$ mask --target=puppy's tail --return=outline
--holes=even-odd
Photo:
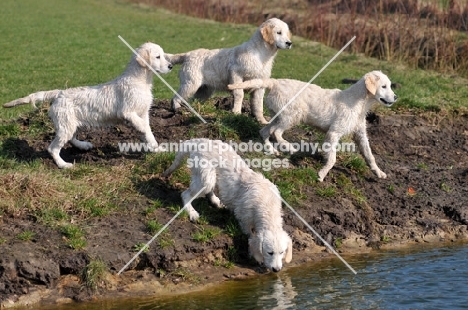
[[[229,90],[242,89],[254,89],[263,88],[270,89],[276,84],[276,80],[274,79],[254,79],[246,81],[239,83],[233,84],[229,84],[228,87]]]
[[[162,175],[163,177],[167,177],[171,175],[176,169],[180,167],[180,166],[184,161],[184,160],[189,154],[189,152],[180,151],[176,153],[175,159],[171,166],[166,170],[164,171]]]
[[[25,97],[14,100],[3,105],[4,108],[9,108],[14,107],[19,105],[30,104],[35,108],[36,108],[36,103],[49,102],[53,101],[58,95],[59,94],[61,90],[57,90],[43,91],[33,93]]]
[[[176,64],[180,64],[184,62],[186,57],[186,53],[178,54],[170,54],[166,53],[165,56],[166,60],[170,62],[170,63],[174,65]]]

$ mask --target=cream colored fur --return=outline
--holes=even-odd
[[[267,148],[274,150],[269,138],[272,134],[278,142],[285,144],[291,153],[297,151],[282,136],[283,132],[300,123],[308,124],[326,132],[325,142],[333,146],[339,144],[340,138],[345,135],[352,134],[360,149],[367,163],[378,178],[386,178],[386,174],[378,167],[369,145],[366,129],[366,115],[373,104],[380,102],[386,106],[390,106],[396,101],[397,97],[391,89],[391,83],[387,76],[379,71],[373,71],[368,73],[355,84],[345,90],[333,89],[324,89],[316,85],[308,85],[302,93],[270,123],[261,129],[260,133]],[[266,104],[273,115],[280,111],[306,84],[300,81],[285,79],[258,79],[228,86],[229,89],[252,89],[265,88],[270,90],[266,98]],[[336,150],[334,146],[327,154],[326,164],[319,172],[319,180],[322,181],[336,162]]]
[[[187,209],[191,221],[197,221],[199,214],[190,203],[197,193],[205,187],[199,197],[207,196],[212,204],[218,207],[222,204],[232,211],[239,222],[243,232],[249,236],[249,247],[250,253],[258,262],[263,264],[272,271],[277,272],[282,269],[282,259],[289,263],[292,258],[292,240],[283,229],[281,202],[277,188],[262,175],[251,170],[237,153],[227,144],[219,140],[193,139],[184,142],[173,163],[162,175],[167,177],[180,166],[187,156],[192,173],[190,187],[182,193],[182,200]],[[219,199],[214,192],[216,186],[219,194]],[[210,165],[203,165],[209,161]]]
[[[275,17],[266,21],[259,27],[250,40],[237,47],[211,50],[205,49],[199,49],[182,54],[166,54],[167,59],[174,64],[183,63],[179,73],[180,85],[178,93],[185,101],[193,97],[203,100],[207,99],[216,91],[225,91],[229,83],[236,83],[257,78],[270,78],[274,59],[278,49],[290,49],[292,45],[290,39],[291,35],[287,24]],[[267,124],[263,114],[263,101],[264,89],[258,89],[251,93],[250,103],[252,113],[260,123]],[[239,89],[233,91],[234,103],[232,111],[237,114],[241,113],[243,95],[243,91]],[[175,111],[181,106],[182,102],[178,96],[174,96],[172,100],[172,107]]]
[[[75,134],[78,128],[88,126],[103,126],[115,124],[124,121],[128,121],[139,131],[144,134],[146,141],[152,150],[157,150],[157,142],[151,130],[149,123],[149,111],[153,98],[152,94],[153,72],[147,65],[157,72],[162,73],[169,73],[173,66],[165,59],[163,49],[158,45],[151,43],[145,43],[136,50],[141,57],[133,55],[126,69],[122,75],[109,82],[95,86],[76,87],[64,90],[41,91],[2,105],[8,107],[31,103],[34,107],[37,102],[49,101],[53,102],[48,113],[54,124],[56,135],[48,150],[59,168],[71,168],[74,164],[65,162],[60,156],[60,150],[69,140],[74,146],[87,151],[93,147],[90,142],[76,140]]]

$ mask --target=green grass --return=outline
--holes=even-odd
[[[194,240],[198,242],[205,243],[212,240],[218,236],[221,232],[220,228],[214,227],[210,227],[198,226],[198,231],[192,234],[193,241]]]
[[[256,25],[231,25],[196,19],[149,7],[131,4],[118,0],[81,0],[69,2],[58,0],[3,0],[0,27],[8,30],[3,37],[1,61],[3,73],[0,77],[0,102],[6,102],[39,90],[98,84],[112,79],[122,72],[131,55],[129,49],[117,38],[119,34],[135,48],[148,40],[161,45],[168,52],[181,52],[201,47],[210,48],[231,47],[248,40],[255,30]],[[360,57],[344,52],[313,82],[324,87],[345,88],[341,81],[343,77],[358,78],[370,70],[381,69],[395,81],[404,86],[396,91],[400,99],[392,109],[405,108],[437,109],[466,107],[467,88],[465,79],[423,70],[412,70],[401,64]],[[337,50],[293,36],[294,46],[291,50],[279,51],[272,74],[274,78],[291,78],[307,81],[335,54]],[[156,78],[154,91],[157,98],[172,98],[172,92]],[[1,109],[0,118],[8,119],[17,117],[21,112],[31,110],[30,106],[11,109]],[[177,89],[178,81],[176,72],[163,75],[168,82]]]
[[[318,179],[317,172],[313,169],[308,167],[300,168],[277,169],[273,169],[264,173],[267,178],[275,184],[278,188],[283,199],[284,199],[289,203],[296,203],[301,200],[306,198],[304,190],[306,186],[310,186],[316,183]]]
[[[366,171],[370,170],[369,169],[365,161],[362,157],[362,156],[355,154],[349,154],[351,155],[347,155],[343,162],[343,165],[348,168],[356,172],[361,175],[363,175]]]
[[[427,164],[423,162],[417,164],[417,168],[423,170],[428,170],[428,168],[429,168]]]
[[[108,272],[108,268],[104,261],[99,259],[95,259],[90,261],[86,267],[82,270],[81,275],[81,280],[83,285],[87,288],[93,292],[97,292],[99,288],[105,286],[107,282],[105,277]]]
[[[153,235],[159,231],[164,225],[159,223],[155,220],[151,220],[146,223],[146,229],[149,234]]]
[[[147,253],[149,250],[149,246],[146,246],[146,243],[140,242],[136,244],[135,244],[132,249],[132,251],[137,252],[141,251],[139,250],[145,249],[141,252]]]
[[[231,215],[228,220],[224,229],[224,232],[228,235],[232,237],[237,237],[242,235],[242,231],[237,220],[234,215]]]
[[[28,230],[26,230],[20,233],[16,236],[17,238],[18,239],[22,241],[31,241],[34,237],[36,234],[35,232]]]
[[[66,238],[65,242],[69,247],[73,249],[78,250],[82,249],[86,247],[86,244],[85,235],[83,231],[79,226],[72,224],[66,224],[61,227],[61,231]]]
[[[328,186],[324,187],[317,187],[316,190],[317,195],[325,198],[332,197],[334,197],[336,194],[336,188],[333,186]]]

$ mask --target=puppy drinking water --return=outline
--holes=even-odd
[[[277,188],[261,174],[255,172],[249,168],[231,146],[219,140],[199,139],[193,139],[182,143],[173,163],[162,175],[167,177],[180,166],[186,157],[192,173],[190,187],[182,193],[182,200],[187,209],[191,221],[195,221],[200,217],[198,213],[189,202],[204,186],[205,188],[200,196],[207,196],[211,203],[217,207],[221,207],[221,203],[233,212],[240,224],[242,231],[249,236],[249,252],[259,263],[263,263],[270,270],[277,272],[281,270],[283,257],[288,264],[292,258],[292,240],[283,229],[281,202]],[[214,194],[215,186],[219,193],[219,198]]]

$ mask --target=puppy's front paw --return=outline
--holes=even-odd
[[[81,149],[84,150],[90,150],[94,147],[92,143],[86,141],[85,140],[81,146]]]
[[[234,114],[241,114],[241,108],[232,108],[231,112],[232,111]]]
[[[264,150],[264,154],[268,156],[275,155],[277,156],[281,154],[276,150],[272,144],[265,144],[264,146],[265,152]]]
[[[171,110],[174,112],[176,112],[181,106],[178,102],[172,101],[171,106]]]
[[[199,217],[199,213],[196,211],[192,211],[194,212],[190,212],[189,217],[191,222],[195,222],[194,223],[198,221]]]
[[[218,208],[222,208],[225,206],[222,206],[220,199],[217,197],[212,197],[211,199],[211,203],[214,204],[212,205]]]
[[[58,164],[58,167],[61,169],[69,169],[74,167],[74,164],[65,162],[61,164]]]
[[[324,179],[327,174],[327,172],[326,171],[320,170],[318,174],[318,180],[319,182],[323,182]]]
[[[148,149],[149,151],[154,153],[159,152],[161,151],[158,146],[157,144],[155,145],[149,145]]]
[[[376,170],[375,173],[376,174],[378,178],[386,179],[387,177],[386,173],[384,173],[384,172],[380,170]]]

